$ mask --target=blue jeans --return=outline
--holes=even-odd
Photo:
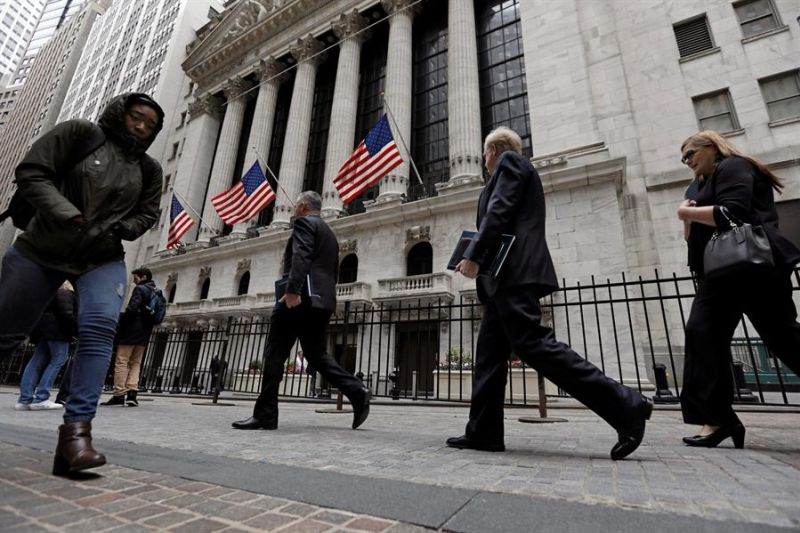
[[[34,355],[26,366],[21,379],[18,403],[26,404],[43,402],[48,400],[50,396],[50,390],[61,368],[67,360],[69,352],[69,343],[65,341],[48,341],[42,340],[37,345]]]
[[[10,355],[32,330],[62,283],[69,277],[78,293],[78,335],[79,341],[72,368],[70,394],[65,407],[64,422],[91,421],[94,417],[111,356],[118,318],[126,290],[127,274],[124,262],[120,260],[109,262],[77,276],[71,276],[63,272],[43,267],[27,258],[12,245],[3,257],[3,268],[0,277],[0,361]]]

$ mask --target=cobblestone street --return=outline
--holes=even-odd
[[[689,449],[679,439],[693,429],[683,425],[678,410],[657,409],[648,427],[644,445],[628,460],[613,463],[607,455],[617,435],[592,413],[559,401],[549,415],[568,419],[567,423],[521,424],[516,418],[536,414],[531,409],[506,410],[506,453],[486,453],[445,448],[444,438],[462,433],[468,410],[459,406],[402,405],[387,403],[374,405],[368,422],[358,431],[350,430],[350,414],[317,413],[331,404],[281,403],[280,430],[239,432],[229,429],[231,421],[250,415],[252,401],[233,397],[234,407],[192,405],[197,399],[145,395],[139,408],[101,407],[94,425],[95,445],[109,457],[109,465],[80,480],[64,480],[48,475],[60,412],[14,412],[12,394],[0,394],[2,459],[0,482],[0,527],[3,531],[172,529],[184,531],[249,530],[310,531],[412,531],[420,527],[459,531],[595,531],[602,522],[621,530],[685,531],[689,526],[701,531],[778,531],[800,527],[800,431],[797,412],[745,412],[740,415],[748,429],[745,450],[735,450],[728,441],[717,449]]]

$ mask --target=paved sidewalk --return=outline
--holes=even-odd
[[[568,418],[567,424],[520,424],[516,417],[536,414],[532,409],[506,411],[506,452],[494,454],[445,448],[444,438],[462,433],[468,411],[463,407],[433,407],[422,405],[375,405],[367,422],[359,431],[350,430],[351,415],[318,413],[314,410],[331,405],[281,403],[280,430],[239,432],[229,429],[230,421],[249,416],[253,402],[237,399],[235,407],[211,407],[192,405],[193,400],[166,396],[144,396],[140,408],[102,407],[93,427],[99,445],[114,466],[99,470],[106,484],[135,469],[144,478],[158,472],[174,483],[187,479],[249,492],[255,497],[301,503],[350,517],[348,523],[327,525],[329,530],[346,530],[359,520],[376,520],[386,529],[418,526],[457,531],[594,531],[610,527],[618,531],[788,531],[800,527],[800,413],[742,413],[748,432],[745,450],[734,450],[728,442],[713,450],[685,448],[679,438],[694,429],[683,425],[678,412],[657,410],[649,424],[644,445],[628,460],[613,463],[607,455],[617,435],[592,413],[582,409],[554,409],[550,415]],[[14,453],[24,455],[29,448],[52,450],[59,412],[14,412],[12,394],[0,394],[0,442],[28,447]],[[0,493],[0,508],[8,511],[14,507],[7,488]],[[195,512],[191,519],[201,520],[197,509],[171,509],[165,512]],[[81,488],[94,489],[90,481],[79,481]],[[4,458],[9,446],[1,444]]]

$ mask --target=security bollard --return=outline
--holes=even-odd
[[[734,397],[734,402],[755,403],[759,403],[759,398],[753,394],[751,390],[747,386],[743,368],[743,363],[740,361],[734,361],[732,364],[732,368],[735,386]]]
[[[678,398],[673,394],[668,384],[665,364],[658,363],[653,366],[656,384],[656,393],[653,399],[654,403],[674,403],[678,402]]]

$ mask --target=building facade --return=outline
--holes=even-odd
[[[11,75],[17,68],[24,56],[27,47],[32,38],[37,23],[47,2],[43,0],[1,0],[0,5],[0,76],[8,76],[1,85],[6,85]]]

